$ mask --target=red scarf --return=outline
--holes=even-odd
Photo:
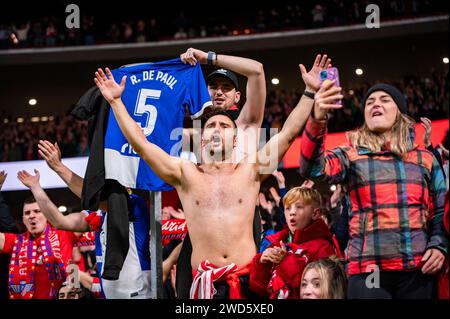
[[[308,258],[306,254],[307,250],[302,249],[300,246],[294,243],[286,243],[287,254],[280,264],[274,264],[272,268],[272,275],[268,285],[268,289],[271,294],[270,299],[288,299],[292,294],[292,289],[285,278],[281,275],[278,269],[282,263],[287,261],[289,257],[293,255],[297,258],[302,260],[303,267],[308,263]],[[297,264],[297,260],[295,263]]]
[[[216,291],[214,287],[213,282],[224,279],[230,287],[230,299],[241,299],[245,298],[241,294],[241,287],[239,277],[250,273],[250,264],[238,270],[237,264],[232,263],[229,265],[221,267],[220,268],[214,265],[207,260],[200,262],[197,272],[193,271],[193,282],[190,291],[190,299],[212,299]]]
[[[9,269],[9,293],[11,299],[32,299],[34,294],[35,286],[34,277],[36,264],[38,255],[37,253],[38,249],[42,250],[43,261],[47,270],[51,286],[50,297],[55,298],[60,287],[64,281],[66,276],[65,269],[65,264],[62,258],[58,233],[49,225],[47,225],[44,234],[34,240],[30,239],[31,235],[28,231],[24,234],[18,235],[15,241]]]
[[[94,211],[84,210],[83,212],[87,213],[88,215],[85,219],[85,220],[89,225],[92,231],[95,232],[99,232],[101,231],[102,221],[102,211],[100,210]],[[94,237],[95,239],[95,234]]]
[[[93,232],[86,232],[81,234],[81,238],[80,236],[77,241],[74,245],[74,247],[80,247],[95,246],[95,232],[91,231]]]

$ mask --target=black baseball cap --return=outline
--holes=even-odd
[[[209,83],[213,79],[218,77],[222,77],[226,78],[232,82],[234,86],[237,91],[239,90],[238,80],[236,74],[233,72],[232,71],[221,68],[209,74],[206,79],[206,83]]]

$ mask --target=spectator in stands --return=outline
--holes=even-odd
[[[256,211],[256,212],[260,214],[261,220],[261,242],[259,250],[259,253],[263,253],[269,246],[271,244],[266,238],[266,237],[275,233],[276,232],[273,228],[273,222],[272,217],[269,211],[261,206],[257,206]]]
[[[176,33],[174,35],[174,39],[177,40],[183,39],[187,39],[188,36],[184,29],[185,28],[180,27]]]
[[[349,197],[345,187],[341,185],[337,185],[335,190],[332,195],[330,199],[330,209],[331,227],[330,229],[336,239],[341,252],[342,256],[345,256],[349,238],[348,219],[351,212],[351,205]]]
[[[191,26],[192,27],[189,27],[187,34],[188,38],[194,38],[198,37],[198,35],[197,31],[195,27]]]
[[[160,30],[156,19],[155,18],[151,18],[148,27],[148,40],[151,41],[158,41],[160,36]]]
[[[201,27],[200,25],[200,29],[199,36],[202,38],[204,38],[208,36],[208,33],[206,28],[203,24]]]
[[[7,154],[8,158],[8,161],[20,161],[22,158],[22,153],[20,145],[17,142],[17,138],[14,139],[14,140],[10,142],[10,147]]]
[[[61,148],[62,156],[65,157],[73,157],[77,155],[77,145],[75,140],[74,135],[71,131],[66,131],[61,144]]]
[[[65,45],[68,46],[76,46],[81,45],[81,36],[80,32],[78,28],[72,27],[74,28],[67,28],[66,30],[65,41]]]
[[[258,11],[256,16],[255,27],[256,31],[261,32],[265,31],[267,27],[266,20],[266,18],[263,10],[261,9],[259,10]]]
[[[82,135],[79,140],[79,143],[77,149],[78,149],[77,154],[77,156],[89,156],[90,153],[89,150],[88,140],[86,135]]]
[[[33,22],[31,32],[31,36],[33,40],[32,42],[34,47],[39,47],[43,46],[44,42],[44,31],[42,23],[40,20],[38,20]]]
[[[12,29],[13,31],[16,35],[18,40],[21,45],[26,46],[28,43],[28,35],[30,28],[30,22],[28,21],[25,23],[23,23],[18,26],[20,27],[16,27],[14,24]]]
[[[65,281],[59,290],[58,294],[57,299],[84,299],[86,296],[86,292],[83,286],[79,288],[72,287],[72,289]]]
[[[95,33],[94,16],[92,16],[86,17],[85,15],[82,19],[82,24],[81,29],[82,27],[83,40],[83,44],[86,45],[94,45],[95,43]]]
[[[433,120],[437,119],[448,118],[449,114],[449,96],[448,87],[446,84],[445,76],[432,73],[428,80],[424,78],[417,79],[412,77],[406,77],[396,85],[405,88],[405,95],[407,99],[407,104],[408,114],[418,122],[423,115]],[[329,132],[338,132],[351,130],[356,128],[363,124],[363,110],[361,102],[370,85],[363,85],[346,91],[342,102],[344,107],[329,114],[330,119],[328,128]],[[264,117],[263,127],[267,129],[271,127],[278,128],[285,120],[286,116],[299,100],[300,93],[295,91],[290,92],[280,89],[268,93]],[[432,101],[427,104],[426,101]]]
[[[122,298],[131,298],[142,299],[150,297],[150,266],[149,243],[149,230],[148,209],[143,199],[131,194],[130,199],[130,230],[137,236],[129,236],[130,248],[118,280],[109,280],[102,278],[102,287],[105,297],[109,299]],[[42,188],[39,181],[40,177],[39,172],[35,169],[35,176],[24,171],[20,172],[19,178],[23,184],[31,190],[40,206],[44,208],[42,212],[56,229],[60,231],[87,232],[96,232],[96,242],[101,242],[103,247],[97,252],[98,260],[99,274],[103,274],[102,264],[108,248],[105,242],[100,241],[100,234],[104,229],[106,201],[100,203],[102,210],[77,212],[64,216],[53,203]],[[43,140],[40,144],[40,150],[45,157],[49,166],[55,170],[77,196],[81,196],[81,188],[84,180],[74,173],[61,162],[55,146]],[[69,252],[72,254],[72,247]]]
[[[140,19],[139,19],[136,24],[136,42],[141,43],[145,42],[147,41],[146,34],[146,26],[144,20]]]
[[[321,259],[338,254],[327,226],[321,218],[321,195],[317,190],[299,187],[295,187],[288,192],[284,198],[285,216],[288,225],[280,232],[267,237],[271,244],[263,253],[259,253],[253,258],[250,276],[250,289],[263,296],[269,295],[273,299],[298,299],[299,295],[302,272],[306,264],[312,261]]]
[[[8,48],[11,42],[11,29],[6,26],[2,24],[0,24],[0,49],[7,48]]]
[[[361,22],[362,18],[362,11],[358,2],[359,1],[353,1],[353,2],[348,9],[349,12],[348,15],[350,17],[350,21],[353,23],[356,23]]]
[[[56,45],[57,40],[58,36],[58,32],[56,27],[54,23],[51,20],[46,27],[45,36],[46,46],[51,47]]]
[[[59,289],[66,278],[65,268],[72,256],[72,248],[79,238],[73,233],[61,231],[54,229],[47,221],[34,197],[30,197],[24,201],[23,210],[23,222],[28,230],[24,234],[18,235],[7,233],[0,233],[0,253],[11,254],[12,259],[9,271],[10,275],[9,286],[11,299],[54,299]],[[26,182],[22,177],[19,171],[19,179]],[[18,251],[24,251],[20,255]]]
[[[313,25],[314,28],[319,28],[323,27],[325,20],[325,16],[326,12],[325,8],[320,5],[321,4],[316,4],[312,10],[311,12]]]
[[[352,215],[349,219],[350,239],[348,255],[349,262],[348,271],[350,275],[348,293],[348,298],[433,298],[435,293],[435,275],[441,268],[448,250],[448,239],[442,230],[442,219],[444,206],[445,184],[444,177],[437,161],[431,153],[423,148],[414,146],[412,132],[415,123],[406,114],[406,104],[403,94],[395,87],[381,83],[370,88],[363,100],[365,121],[363,126],[349,134],[349,145],[324,152],[323,143],[326,135],[327,113],[332,109],[343,107],[335,101],[342,99],[341,88],[335,86],[333,81],[323,86],[315,95],[315,106],[302,137],[300,171],[303,176],[316,179],[325,179],[328,183],[337,184],[343,183],[347,185],[352,203]],[[365,285],[365,281],[374,268],[380,270],[381,284],[380,289],[370,289]]]
[[[278,189],[278,193],[275,188],[271,187],[269,191],[272,196],[274,200],[273,215],[273,219],[275,223],[275,230],[280,231],[286,225],[286,221],[284,211],[283,200],[287,192],[287,189],[285,183],[285,178],[282,172],[277,170],[272,174],[277,181]]]
[[[108,39],[113,43],[119,43],[121,35],[119,27],[115,24],[116,23],[112,24],[107,34]]]
[[[228,14],[234,14],[233,8],[221,10],[219,15],[213,16],[216,25],[207,26],[212,30],[206,33],[206,26],[200,30],[192,29],[193,23],[182,11],[176,19],[171,16],[160,12],[160,18],[169,20],[170,27],[166,27],[162,30],[158,30],[155,34],[148,33],[145,41],[158,41],[160,36],[172,37],[176,29],[183,28],[188,38],[197,37],[230,35],[229,30],[236,30],[235,25],[239,25],[241,30],[247,29],[256,32],[278,31],[293,28],[314,28],[341,25],[346,25],[350,23],[363,23],[366,16],[365,9],[369,2],[365,0],[346,1],[342,0],[334,0],[329,2],[319,1],[310,2],[302,5],[296,4],[290,4],[286,5],[275,3],[269,8],[264,9],[245,10],[241,12],[242,19],[236,19],[231,22],[223,19]],[[379,3],[382,12],[381,19],[398,19],[409,16],[416,17],[418,13],[423,14],[443,13],[447,10],[442,1],[411,1],[406,7],[401,0],[386,0]],[[46,18],[38,18],[31,25],[29,43],[36,47],[43,46],[45,29],[47,25]],[[96,40],[93,23],[93,16],[83,17],[82,24],[83,44],[87,45],[94,44]],[[7,48],[11,46],[11,30],[4,26],[0,31],[0,48]],[[135,37],[123,37],[122,41],[126,43],[143,41],[144,36]],[[62,26],[66,17],[60,16],[56,19],[52,18],[53,24]],[[100,36],[102,41],[108,39],[115,43],[116,37],[106,33]],[[78,45],[78,41],[68,40],[66,35],[65,45]],[[130,21],[130,27],[135,24],[138,30],[140,21]],[[155,29],[151,23],[152,19],[149,23],[149,30]],[[18,43],[25,43],[20,38]],[[74,29],[70,33],[76,33]],[[256,17],[253,21],[252,17]]]
[[[447,175],[444,170],[442,157],[437,148],[434,147],[431,142],[432,124],[431,120],[425,117],[421,117],[420,119],[421,121],[421,125],[424,129],[423,144],[427,150],[431,152],[434,155],[443,171],[444,175]]]
[[[169,207],[164,207],[163,209],[162,207],[161,214],[161,219],[162,221],[169,220],[171,217],[171,215]]]
[[[300,299],[346,299],[347,281],[347,276],[343,266],[339,260],[335,258],[328,258],[325,259],[314,261],[306,265],[302,275],[300,293]]]
[[[131,22],[123,22],[122,25],[122,40],[124,43],[128,43],[132,42],[133,38],[133,30]]]
[[[90,153],[87,147],[87,122],[81,121],[74,121],[70,115],[63,118],[55,118],[54,120],[43,122],[32,122],[27,119],[22,123],[18,123],[15,121],[9,121],[0,123],[0,161],[9,161],[34,160],[38,159],[37,147],[36,146],[39,139],[48,139],[55,140],[61,145],[65,144],[64,156],[86,156]],[[9,118],[6,114],[3,118]]]

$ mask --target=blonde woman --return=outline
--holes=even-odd
[[[348,134],[349,143],[331,150],[323,151],[329,110],[343,107],[336,101],[342,99],[341,88],[330,82],[322,87],[315,95],[315,105],[302,137],[300,170],[303,176],[312,179],[324,179],[331,184],[345,184],[349,192],[352,209],[349,218],[348,275],[349,273],[348,298],[415,298],[426,299],[435,297],[435,275],[442,267],[448,248],[448,240],[443,231],[442,223],[446,188],[443,174],[436,159],[429,151],[414,144],[414,121],[406,115],[406,104],[403,94],[393,86],[385,84],[377,84],[369,89],[363,101],[365,122],[362,127]],[[375,270],[374,276],[368,277]]]
[[[318,260],[307,264],[303,272],[300,289],[300,299],[346,299],[347,277],[341,262],[336,258],[329,258],[327,259]]]

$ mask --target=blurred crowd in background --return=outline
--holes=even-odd
[[[18,20],[13,18],[0,20],[0,49],[11,48],[69,46],[115,43],[152,42],[164,40],[173,40],[262,33],[266,32],[318,28],[363,23],[367,17],[366,6],[374,2],[379,6],[382,20],[413,18],[448,12],[446,1],[414,0],[403,1],[393,0],[370,1],[366,0],[335,0],[329,1],[307,0],[300,3],[284,4],[261,4],[257,6],[242,6],[238,11],[232,6],[222,8],[218,14],[213,11],[206,16],[196,9],[180,11],[175,15],[169,10],[158,11],[157,17],[152,10],[141,10],[140,18],[136,18],[135,10],[127,19],[128,13],[125,7],[120,18],[86,12],[84,7],[80,8],[81,13],[80,28],[66,28],[66,15],[47,16]]]
[[[71,115],[38,118],[39,121],[33,122],[31,118],[13,118],[4,110],[0,110],[0,161],[2,162],[40,159],[37,150],[38,140],[43,139],[58,143],[63,157],[89,156],[87,122],[77,121]],[[420,78],[413,76],[406,76],[400,81],[383,81],[396,85],[404,92],[408,107],[408,114],[418,122],[420,122],[420,117],[426,117],[432,120],[449,118],[449,88],[448,75],[440,74],[433,72],[428,77]],[[363,120],[363,112],[361,106],[361,101],[366,91],[374,83],[365,83],[358,87],[346,89],[343,101],[344,107],[333,113],[329,126],[329,132],[341,132],[350,130],[359,126]],[[266,103],[264,119],[262,127],[266,129],[275,128],[280,129],[293,108],[297,105],[302,93],[299,89],[290,91],[281,88],[268,92]]]

